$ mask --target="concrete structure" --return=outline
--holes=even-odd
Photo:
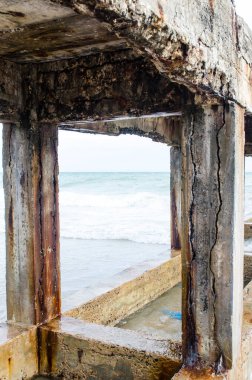
[[[175,379],[218,378],[249,380],[251,375],[251,338],[252,334],[250,284],[243,295],[244,228],[243,224],[244,154],[251,155],[252,137],[252,64],[251,31],[236,14],[233,1],[137,0],[29,0],[24,2],[0,0],[0,121],[4,122],[3,161],[6,215],[7,263],[7,302],[9,323],[37,329],[37,352],[29,370],[11,370],[12,356],[3,353],[2,379],[22,379],[37,373],[63,374],[63,378],[112,379],[170,379],[182,364],[180,355],[173,355],[181,347],[168,344],[148,346],[148,339],[142,344],[127,342],[127,333],[120,332],[118,337],[108,328],[87,326],[81,321],[52,319],[60,316],[59,231],[57,137],[59,128],[87,133],[101,133],[112,135],[127,133],[146,136],[173,146],[172,197],[172,248],[182,250],[183,322],[183,369],[175,375]],[[27,332],[27,345],[32,344],[32,333]],[[34,346],[29,351],[30,358],[34,352]]]

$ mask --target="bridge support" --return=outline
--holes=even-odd
[[[171,230],[170,228],[171,248],[171,255],[172,257],[176,256],[181,253],[181,148],[173,146],[170,150],[170,218],[170,222]]]
[[[17,126],[13,124],[5,124],[3,130],[3,162],[6,217],[7,278],[7,312],[8,320],[28,324],[38,324],[58,316],[60,312],[60,280],[59,257],[59,224],[58,201],[58,162],[57,155],[58,129],[52,126],[40,128],[36,127],[30,128]]]
[[[216,373],[224,371],[235,365],[241,344],[243,269],[243,201],[244,179],[244,110],[234,104],[229,103],[224,105],[200,106],[187,110],[184,120],[182,143],[182,234],[183,322],[183,353],[185,366],[190,368],[213,368]]]

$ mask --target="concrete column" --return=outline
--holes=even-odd
[[[171,147],[170,152],[170,210],[171,242],[171,256],[173,257],[180,254],[181,248],[181,147]]]
[[[58,158],[57,154],[58,136],[58,129],[54,126],[39,128],[22,127],[11,124],[5,124],[3,128],[3,161],[6,225],[7,271],[7,312],[8,320],[30,324],[39,324],[60,314],[60,279],[59,256],[59,223],[58,200]]]
[[[183,313],[183,348],[184,362],[185,366],[213,367],[217,373],[230,368],[234,365],[240,348],[241,332],[243,285],[243,229],[244,151],[244,110],[231,102],[225,105],[196,107],[185,111],[182,144],[182,249]]]

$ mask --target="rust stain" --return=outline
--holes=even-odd
[[[58,341],[57,343],[57,333],[50,331],[47,333],[46,348],[47,355],[48,371],[49,373],[53,373],[54,368],[54,364],[56,355]]]
[[[212,13],[214,13],[215,1],[216,0],[209,0],[209,5],[211,9]]]
[[[171,248],[176,250],[180,250],[181,249],[181,245],[180,236],[178,228],[178,219],[177,221],[178,212],[176,204],[177,204],[176,199],[176,194],[175,189],[172,189],[171,198],[171,216],[172,220],[171,227]]]
[[[83,353],[84,353],[83,349],[78,349],[78,360],[80,364],[82,361]]]
[[[10,356],[8,359],[8,369],[9,379],[12,379],[12,361]]]
[[[56,359],[58,348],[58,340],[57,333],[53,331],[47,329],[43,329],[39,327],[37,331],[38,337],[38,347],[39,371],[46,371],[46,373],[51,373],[55,371],[56,365]]]
[[[12,198],[11,198],[8,215],[8,236],[9,248],[9,252],[13,252],[14,243],[13,239],[14,235],[13,228],[14,221],[13,208],[13,203]]]
[[[184,301],[184,307],[186,304],[186,312],[182,313],[182,322],[183,332],[185,339],[183,346],[183,351],[184,363],[189,367],[195,366],[198,361],[198,347],[196,335],[196,330],[195,311],[193,305],[193,286],[195,282],[195,276],[194,272],[190,273],[190,268],[188,268],[187,274],[182,272],[182,282],[185,284],[184,289],[184,293],[183,297]],[[191,255],[192,255],[190,243],[188,240],[186,252],[187,263],[191,262]]]
[[[38,132],[39,135],[35,142],[35,157],[33,163],[34,171],[33,178],[35,218],[34,241],[34,256],[35,288],[35,299],[36,323],[42,323],[57,317],[60,313],[61,304],[60,299],[59,235],[58,196],[58,183],[57,178],[58,174],[57,153],[57,139],[55,139],[55,130],[50,127],[44,127],[43,130]]]

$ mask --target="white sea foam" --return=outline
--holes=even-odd
[[[61,236],[67,238],[105,240],[131,240],[137,242],[146,243],[165,244],[169,242],[169,199],[168,195],[163,195],[147,192],[143,192],[113,195],[93,194],[82,194],[62,190],[60,194],[61,216]]]
[[[117,240],[129,240],[140,243],[169,244],[170,236],[169,177],[169,173],[60,173],[60,215],[61,237],[70,239]],[[245,220],[252,218],[252,174],[247,172],[246,177],[245,206]],[[5,233],[4,212],[4,199],[3,190],[0,185],[0,233]],[[251,244],[247,243],[246,249],[251,250]]]

